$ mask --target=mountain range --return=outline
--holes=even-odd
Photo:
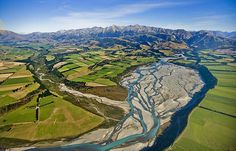
[[[206,31],[208,30],[194,31],[188,31],[181,29],[174,30],[147,26],[135,25],[123,26],[119,26],[113,25],[105,28],[99,27],[86,28],[80,29],[66,30],[62,30],[55,32],[44,32],[46,33],[36,32],[28,34],[20,34],[5,30],[0,30],[0,43],[28,42],[43,42],[57,44],[65,44],[80,45],[106,47],[111,47],[115,45],[119,45],[127,47],[135,48],[139,48],[141,44],[160,48],[164,48],[172,45],[176,46],[180,46],[180,48],[193,49],[215,49],[230,48],[235,50],[236,44],[236,32]]]

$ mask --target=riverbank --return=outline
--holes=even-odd
[[[189,150],[191,145],[196,147],[190,149],[194,151],[201,150],[235,150],[235,126],[236,122],[235,115],[235,81],[236,73],[235,63],[227,63],[221,64],[215,60],[211,62],[205,62],[205,64],[203,59],[203,63],[208,68],[217,79],[217,84],[214,89],[207,92],[206,96],[200,104],[194,109],[189,118],[188,125],[184,131],[169,150],[181,150],[181,148],[186,148],[184,149]],[[212,56],[215,53],[211,53]]]
[[[193,96],[190,102],[180,110],[175,113],[171,119],[171,122],[169,126],[164,130],[162,134],[158,136],[153,145],[153,146],[146,148],[143,149],[143,151],[161,151],[172,145],[177,137],[180,135],[186,126],[187,125],[188,117],[192,110],[193,109],[199,104],[204,97],[207,91],[215,86],[216,80],[207,68],[201,65],[191,65],[186,67],[190,67],[198,71],[201,77],[201,78],[205,84],[203,88]]]
[[[53,148],[49,148],[52,150],[63,148],[63,150],[69,150],[73,149],[84,150],[88,149],[97,150],[108,150],[118,148],[114,150],[137,150],[152,144],[161,125],[169,121],[172,115],[178,110],[184,106],[190,101],[192,96],[202,88],[203,83],[195,70],[188,68],[161,61],[161,62],[137,68],[130,76],[124,78],[121,82],[121,84],[129,89],[127,101],[130,108],[129,113],[114,127],[107,129],[100,129],[86,134],[75,140],[66,146]],[[45,148],[41,150],[48,150]]]

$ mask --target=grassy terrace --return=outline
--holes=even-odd
[[[24,98],[26,95],[35,90],[39,88],[39,84],[35,82],[33,78],[31,73],[27,70],[25,65],[21,63],[11,62],[1,62],[0,71],[0,107],[8,105],[16,102],[20,99]]]
[[[35,123],[35,112],[36,102],[37,96],[32,99],[29,103],[5,115],[0,117],[0,136],[8,138],[15,138],[34,141],[33,140],[52,139],[69,136],[75,136],[85,132],[95,127],[103,122],[103,118],[86,111],[79,107],[75,106],[68,102],[60,98],[50,95],[46,97],[43,97],[40,101],[40,110],[39,121]]]
[[[129,52],[125,52],[116,48],[112,49],[96,50],[86,51],[88,52],[77,51],[70,54],[63,55],[63,58],[58,62],[54,64],[54,69],[55,69],[64,75],[64,77],[71,81],[75,83],[79,82],[83,82],[88,87],[80,87],[80,91],[86,93],[94,94],[100,96],[110,98],[110,99],[124,101],[127,96],[127,90],[123,88],[117,84],[120,76],[128,71],[133,67],[138,65],[145,64],[156,61],[155,57],[144,57],[137,54],[141,52],[138,50],[131,53],[133,54],[129,54]]]
[[[31,141],[47,140],[64,138],[77,136],[94,128],[104,123],[104,118],[88,111],[68,101],[72,98],[64,93],[59,96],[50,95],[42,97],[39,104],[40,104],[39,121],[36,122],[36,112],[35,110],[36,104],[39,94],[43,92],[42,88],[38,89],[40,85],[35,80],[31,72],[26,69],[26,64],[6,61],[8,59],[3,59],[0,63],[0,107],[5,109],[5,107],[19,102],[27,98],[27,103],[19,105],[12,110],[0,116],[0,147],[13,147],[18,144],[22,145]],[[48,89],[54,91],[56,87],[54,84],[53,86],[47,81],[42,81]],[[46,70],[45,63],[40,61],[36,63],[41,70]],[[52,55],[46,55],[46,61],[52,61],[56,58]],[[99,104],[104,111],[104,112],[108,110],[111,114],[110,108]],[[32,92],[36,90],[38,91],[36,93],[32,93],[32,97],[26,97]],[[120,115],[114,110],[114,117]],[[82,102],[89,108],[91,106],[82,101]],[[36,54],[32,60],[37,60],[37,56]],[[30,65],[31,70],[37,69]],[[44,60],[41,56],[39,60]],[[46,73],[48,77],[51,74]],[[52,80],[58,80],[57,78]],[[84,97],[83,100],[87,100]],[[117,112],[121,111],[117,109]]]
[[[31,50],[23,48],[19,48],[6,46],[0,46],[0,60],[22,60],[26,59],[30,56],[33,55],[34,52]]]
[[[213,75],[217,78],[218,82],[217,86],[213,89],[209,91],[204,99],[196,109],[192,112],[190,116],[188,125],[183,134],[179,137],[175,143],[169,150],[185,151],[214,150],[220,150],[218,151],[227,150],[235,150],[236,130],[236,117],[235,119],[236,113],[236,66],[235,68],[236,63],[232,63],[232,55],[224,55],[216,54],[209,52],[210,53],[216,55],[217,57],[221,56],[223,58],[214,58],[214,56],[208,56],[208,52],[206,51],[200,55],[202,59],[202,64],[206,65]],[[224,60],[223,65],[222,60]]]
[[[103,51],[92,51],[90,52],[83,53],[77,54],[70,54],[64,57],[63,62],[63,63],[58,69],[58,71],[62,73],[63,75],[67,77],[67,79],[76,82],[85,82],[87,86],[93,86],[91,87],[102,86],[115,86],[116,84],[114,80],[118,75],[122,73],[127,69],[132,66],[133,66],[150,62],[154,61],[154,58],[148,57],[131,57],[125,56],[125,54],[117,51],[115,54],[109,54],[109,52]]]

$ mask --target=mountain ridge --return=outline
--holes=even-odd
[[[149,43],[154,44],[170,41],[180,43],[186,43],[190,48],[203,49],[216,49],[224,47],[236,47],[236,32],[209,31],[207,30],[193,31],[189,31],[182,29],[175,29],[177,30],[147,26],[139,25],[135,25],[121,26],[114,25],[106,27],[97,27],[76,29],[66,30],[61,30],[54,32],[35,32],[28,34],[18,34],[11,31],[0,30],[0,43],[9,42],[27,41],[34,42],[40,42],[59,43],[84,44],[89,41],[94,40],[98,40],[101,44],[102,40],[108,38],[112,39],[119,38],[130,41],[132,43]],[[117,43],[117,39],[112,42]]]

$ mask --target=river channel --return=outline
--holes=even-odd
[[[130,108],[128,114],[114,127],[111,130],[102,141],[96,143],[92,142],[73,144],[47,148],[33,148],[28,150],[61,150],[65,151],[78,150],[94,151],[119,150],[163,150],[171,145],[187,125],[187,118],[192,109],[201,101],[207,91],[214,86],[215,82],[214,78],[208,70],[204,66],[196,65],[189,67],[185,67],[168,63],[168,59],[163,59],[158,62],[142,67],[137,68],[130,76],[124,77],[120,84],[128,89],[128,95],[126,101]],[[157,134],[162,124],[170,121],[170,124],[161,135],[157,137]]]

